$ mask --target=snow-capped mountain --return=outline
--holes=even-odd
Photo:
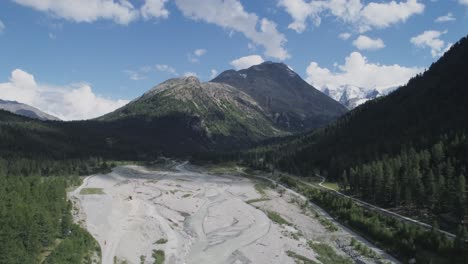
[[[367,88],[359,87],[351,85],[343,85],[345,86],[333,87],[329,87],[327,86],[322,88],[321,91],[330,97],[339,102],[343,105],[347,107],[348,109],[352,109],[368,101],[376,98],[380,96],[386,95],[398,88],[397,87],[381,88]]]

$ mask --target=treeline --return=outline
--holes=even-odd
[[[85,231],[73,223],[71,213],[71,203],[67,200],[66,187],[80,184],[80,180],[77,176],[83,173],[88,174],[108,170],[109,166],[99,158],[94,158],[86,161],[78,160],[61,161],[21,159],[16,160],[0,159],[0,263],[10,264],[37,263],[41,261],[48,263],[83,263],[86,259],[91,264],[90,253],[96,250],[96,241]],[[51,255],[47,257],[46,251],[51,251]]]
[[[359,165],[343,171],[339,181],[342,191],[383,207],[399,207],[418,208],[413,211],[427,211],[428,217],[444,223],[444,227],[454,231],[464,218],[468,211],[466,180],[468,155],[468,138],[465,133],[448,136],[444,136],[430,148],[417,151],[413,148],[404,148],[398,155]]]
[[[465,241],[468,237],[464,229],[460,230],[455,240],[451,240],[439,232],[435,226],[432,230],[427,230],[412,224],[408,224],[399,220],[366,209],[358,206],[351,200],[337,195],[329,191],[322,190],[305,185],[290,177],[286,176],[281,176],[280,182],[296,190],[324,209],[331,215],[336,218],[341,222],[349,226],[373,242],[378,246],[393,254],[406,263],[413,259],[418,263],[465,263],[468,257]]]

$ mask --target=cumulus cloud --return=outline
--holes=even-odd
[[[264,62],[264,60],[261,56],[257,55],[249,55],[251,56],[247,56],[236,59],[230,62],[231,65],[237,70],[245,69],[251,67],[251,66],[260,64]]]
[[[212,79],[216,77],[218,73],[219,72],[215,69],[212,69],[211,71],[210,78]]]
[[[430,48],[432,57],[437,57],[442,55],[449,49],[452,44],[447,44],[441,39],[440,38],[442,35],[447,33],[447,31],[446,31],[427,30],[429,31],[425,31],[419,35],[411,38],[410,41],[411,43],[420,48]]]
[[[346,40],[350,38],[351,36],[351,34],[346,32],[344,33],[342,33],[338,35],[339,38],[343,40]]]
[[[381,38],[373,39],[364,35],[360,35],[357,39],[353,41],[353,45],[360,50],[376,50],[384,48],[386,46],[385,45]]]
[[[293,22],[289,24],[289,28],[294,30],[299,33],[303,32],[307,26],[307,20],[311,20],[315,26],[319,26],[321,22],[321,17],[325,15],[330,15],[335,17],[345,23],[352,25],[361,32],[365,32],[374,28],[386,28],[397,23],[404,22],[413,15],[420,14],[424,11],[425,6],[417,0],[408,0],[398,2],[394,1],[382,3],[378,2],[371,2],[364,6],[360,0],[320,0],[307,2],[304,0],[278,0],[278,6],[284,7],[287,13],[291,15]]]
[[[0,20],[0,33],[2,33],[4,31],[5,27],[4,23]]]
[[[168,0],[146,0],[145,4],[141,7],[141,14],[144,19],[159,18],[166,18],[169,16],[169,12],[165,7],[165,5]]]
[[[440,23],[446,22],[455,21],[456,19],[450,11],[447,15],[441,16],[435,19],[435,22]]]
[[[122,0],[118,1],[110,0],[88,0],[84,1],[68,0],[12,0],[21,5],[35,9],[40,11],[49,13],[57,17],[76,22],[92,22],[101,19],[111,20],[119,24],[127,25],[138,18],[139,13],[128,0]]]
[[[376,63],[372,63],[368,62],[367,58],[362,55],[358,52],[354,52],[347,56],[343,65],[337,65],[337,70],[332,70],[320,67],[317,62],[311,62],[306,71],[307,76],[305,80],[315,87],[322,90],[328,88],[335,89],[349,85],[371,89],[384,90],[388,88],[400,86],[406,83],[410,78],[423,71],[423,68],[413,67],[405,67],[397,64],[391,65],[383,65]]]
[[[200,57],[207,53],[207,50],[205,49],[197,49],[193,51],[194,52],[188,54],[188,60],[193,63],[198,63]]]
[[[183,15],[194,20],[199,20],[217,25],[229,30],[239,32],[249,39],[252,43],[265,47],[265,55],[282,60],[290,56],[284,47],[286,40],[285,36],[278,31],[275,23],[265,18],[260,18],[254,13],[249,13],[245,11],[243,6],[239,0],[207,0],[203,1],[195,0],[176,0],[175,3]]]
[[[174,75],[178,75],[176,69],[168,65],[164,64],[156,64],[155,67],[156,71],[170,73],[168,74]]]
[[[128,103],[128,100],[112,100],[95,94],[89,84],[85,83],[79,83],[66,86],[56,86],[37,83],[34,76],[20,69],[16,69],[11,74],[9,81],[4,83],[0,83],[0,98],[6,100],[13,100],[33,106],[43,111],[58,117],[64,120],[77,120],[94,118],[112,111]]]

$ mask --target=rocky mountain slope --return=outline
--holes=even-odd
[[[206,138],[214,144],[241,143],[251,142],[286,134],[273,126],[262,107],[248,95],[226,84],[210,82],[202,83],[195,77],[187,77],[168,80],[150,90],[140,97],[134,100],[127,105],[98,119],[102,121],[110,121],[133,118],[141,118],[149,120],[155,118],[185,116],[189,125],[190,130]]]
[[[0,99],[0,109],[1,109],[20,115],[31,118],[42,120],[60,120],[60,119],[56,117],[43,112],[40,110],[31,106],[21,103],[15,101],[11,101],[3,100]]]
[[[233,70],[229,70],[222,73],[211,81],[214,82],[228,84],[250,95],[265,111],[274,124],[282,129],[294,132],[298,132],[324,126],[337,118],[347,112],[346,108],[313,87],[306,82],[298,75],[286,65],[282,63],[265,62],[246,69],[237,71]]]

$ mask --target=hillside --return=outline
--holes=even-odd
[[[195,77],[186,77],[188,78],[171,79],[155,87],[127,105],[98,119],[100,121],[113,121],[125,119],[142,118],[149,121],[155,118],[169,118],[184,115],[189,129],[188,133],[195,133],[213,145],[224,146],[235,144],[243,145],[264,139],[285,134],[285,133],[275,128],[268,119],[263,110],[250,96],[228,85],[210,82],[202,83]]]
[[[384,207],[397,208],[429,222],[435,221],[445,228],[456,232],[458,224],[468,211],[465,191],[467,170],[468,148],[467,123],[468,109],[468,92],[466,84],[466,69],[468,69],[468,40],[466,36],[457,43],[424,73],[413,78],[407,84],[387,96],[370,101],[350,112],[328,127],[312,133],[283,140],[278,143],[261,147],[249,153],[250,157],[256,156],[263,158],[261,166],[271,166],[306,176],[321,172],[331,181],[339,181],[343,191]]]
[[[42,120],[58,120],[60,119],[56,117],[43,112],[40,110],[31,106],[21,103],[15,101],[11,101],[3,100],[0,99],[0,109],[1,109],[20,115],[31,118]]]
[[[285,64],[280,63],[265,62],[240,71],[229,70],[222,73],[211,81],[213,82],[226,83],[246,93],[255,99],[277,126],[285,130],[295,132],[305,131],[327,125],[347,111],[345,107],[311,86]]]

